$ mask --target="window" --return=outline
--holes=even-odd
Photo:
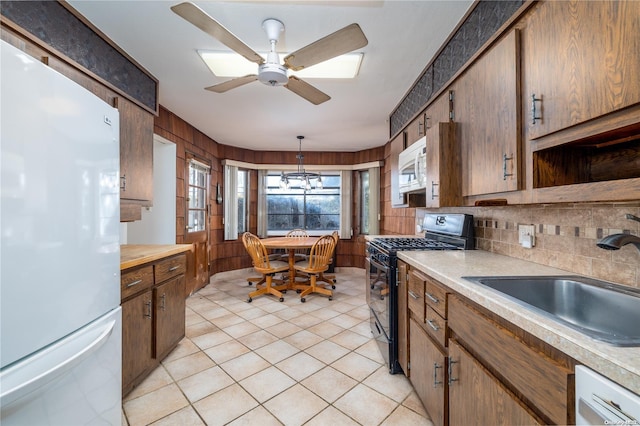
[[[369,203],[370,200],[369,195],[370,183],[369,174],[369,170],[360,171],[360,204],[359,202],[360,210],[360,234],[369,234],[369,212],[370,208]]]
[[[269,172],[266,177],[266,222],[268,235],[283,235],[288,231],[295,228],[301,228],[306,230],[311,234],[321,235],[340,229],[341,221],[341,185],[342,181],[340,172],[322,172],[323,189],[305,190],[292,181],[292,187],[288,189],[280,189],[280,172]]]
[[[207,206],[207,194],[209,167],[194,160],[190,160],[189,164],[187,190],[187,233],[198,232],[206,230]]]
[[[236,240],[243,233],[249,231],[249,170],[240,168],[233,165],[225,164],[224,173],[224,179],[225,183],[224,188],[224,230],[225,240]]]

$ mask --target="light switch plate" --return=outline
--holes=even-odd
[[[531,248],[535,246],[535,226],[533,225],[519,224],[518,227],[519,240],[519,244],[523,247],[527,248]]]

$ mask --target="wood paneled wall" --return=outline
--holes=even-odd
[[[154,123],[154,133],[177,144],[176,174],[176,243],[184,243],[185,233],[185,190],[186,152],[192,153],[204,162],[211,165],[211,187],[209,202],[212,208],[210,219],[210,274],[231,270],[251,267],[251,262],[240,240],[234,241],[224,241],[223,205],[215,202],[215,188],[217,183],[224,186],[222,159],[229,159],[257,164],[296,164],[297,151],[256,151],[220,144],[202,133],[172,112],[161,106],[159,110],[159,114]],[[350,165],[383,160],[383,156],[387,149],[382,146],[377,148],[354,152],[303,152],[305,165],[323,164]],[[336,267],[364,267],[364,256],[365,242],[363,236],[355,235],[351,240],[341,240],[337,246]],[[250,232],[257,233],[257,172],[250,173],[250,199],[249,210]],[[383,223],[393,223],[393,219],[383,221]],[[395,209],[400,212],[406,209]]]
[[[415,226],[416,208],[393,208],[391,201],[391,162],[389,161],[391,149],[391,143],[387,143],[384,148],[384,168],[381,174],[381,183],[382,187],[381,198],[381,213],[380,234],[387,234],[410,235],[415,235]]]

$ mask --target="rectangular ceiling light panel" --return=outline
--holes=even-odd
[[[340,79],[355,78],[358,74],[361,62],[363,57],[363,53],[348,53],[323,62],[297,72],[289,71],[289,75],[293,75],[303,78],[331,78]],[[245,59],[245,58],[234,52],[226,52],[198,50],[198,53],[207,66],[216,77],[238,77],[258,73],[258,65]],[[259,52],[266,59],[267,53]],[[288,54],[280,54],[284,57]]]

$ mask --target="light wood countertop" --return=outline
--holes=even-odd
[[[193,250],[193,244],[174,244],[172,245],[121,245],[121,258],[120,269],[123,270],[177,254]]]

